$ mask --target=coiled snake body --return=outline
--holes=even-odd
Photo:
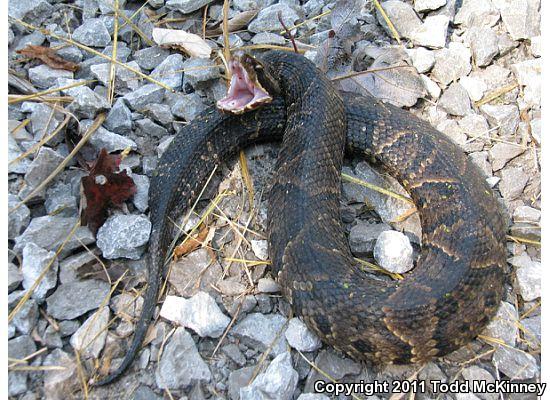
[[[194,201],[214,167],[251,143],[283,139],[268,203],[268,231],[272,269],[293,309],[322,340],[356,359],[365,359],[378,363],[422,362],[451,352],[474,338],[492,318],[503,296],[506,226],[500,207],[479,171],[464,153],[444,135],[409,113],[371,98],[338,93],[324,76],[305,58],[294,53],[273,51],[263,54],[259,60],[263,83],[276,91],[273,101],[260,109],[238,116],[223,114],[212,107],[180,131],[163,155],[150,188],[151,219],[153,226],[149,249],[150,276],[143,309],[132,344],[121,366],[99,384],[111,382],[128,366],[139,349],[155,307],[163,263],[172,239],[173,224]],[[416,204],[422,224],[422,249],[415,269],[400,282],[376,280],[366,276],[353,259],[341,225],[339,211],[340,179],[344,150],[348,153],[374,156],[401,182]]]

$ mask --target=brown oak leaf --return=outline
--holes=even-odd
[[[82,223],[90,228],[94,233],[104,223],[107,218],[109,208],[119,206],[134,195],[136,191],[136,187],[132,178],[127,175],[126,171],[117,172],[121,160],[119,156],[108,154],[106,150],[102,149],[97,159],[92,165],[88,176],[82,177],[82,187],[85,199],[85,205],[83,208]]]
[[[17,50],[16,52],[27,57],[38,59],[52,68],[57,69],[61,69],[70,71],[75,72],[79,69],[79,65],[73,62],[67,60],[57,55],[54,49],[48,47],[33,45],[29,45],[21,50]]]

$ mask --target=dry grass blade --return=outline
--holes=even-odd
[[[517,82],[505,86],[494,91],[490,93],[484,98],[476,102],[475,101],[475,106],[478,107],[489,102],[514,89],[519,86]]]
[[[46,143],[51,139],[57,135],[68,123],[71,117],[70,115],[66,115],[65,118],[59,126],[49,135],[43,138],[28,150],[16,158],[10,161],[8,165],[11,165],[12,163],[16,163],[37,151]]]
[[[155,45],[139,27],[132,22],[130,18],[129,18],[123,13],[118,13],[118,16],[124,20],[126,22],[118,29],[122,29],[125,25],[129,25],[140,37],[148,46],[152,47]]]
[[[8,364],[8,368],[10,369],[20,364],[24,364],[25,363],[29,360],[47,351],[47,347],[44,347],[28,355],[22,359],[17,359],[8,357],[8,361],[12,364]]]
[[[86,46],[71,39],[66,38],[58,35],[46,29],[37,27],[31,24],[29,24],[17,18],[13,18],[14,21],[25,27],[34,31],[38,31],[45,35],[75,46],[88,52],[95,55],[107,60],[113,62],[117,65],[130,71],[144,79],[145,79],[175,94],[175,90],[163,83],[154,79],[138,70],[137,70],[94,49],[90,47]]]
[[[401,44],[400,37],[399,33],[398,33],[393,24],[380,4],[378,0],[373,0],[373,3],[384,19],[393,35],[398,44]]]
[[[388,271],[377,265],[361,259],[357,258],[354,259],[362,265],[365,266],[374,271],[382,273],[389,276],[395,280],[401,280],[405,278],[401,275],[401,274]]]
[[[242,149],[239,154],[239,160],[241,171],[242,178],[244,182],[248,192],[248,198],[249,202],[250,210],[252,210],[254,206],[254,188],[250,173],[249,172],[246,156],[244,151]]]
[[[8,212],[13,212],[32,198],[39,192],[46,187],[51,180],[59,173],[61,172],[73,157],[77,154],[80,149],[88,140],[91,136],[101,125],[104,121],[106,117],[106,113],[100,113],[96,118],[93,123],[89,128],[82,138],[77,144],[71,152],[58,166],[50,175],[27,196],[19,203],[13,208]]]
[[[26,95],[21,95],[17,97],[12,99],[8,99],[8,104],[12,104],[24,101],[27,101],[53,93],[72,88],[85,85],[96,82],[96,80],[88,80],[86,81],[78,82],[68,85],[56,88],[49,89],[41,92],[37,92],[32,94]],[[71,99],[72,102],[72,98]]]
[[[88,399],[88,394],[89,390],[88,385],[85,378],[84,367],[83,369],[79,351],[75,351],[76,364],[77,368],[77,373],[83,393],[84,399]]]
[[[227,327],[225,329],[217,344],[212,353],[211,357],[213,357],[217,352],[223,341],[234,324],[238,317],[240,313],[240,311],[244,302],[244,297],[242,297],[240,302],[235,313]]]
[[[15,316],[29,299],[52,266],[54,261],[67,243],[75,233],[77,228],[80,226],[80,220],[78,220],[65,239],[58,248],[55,253],[55,255],[44,268],[33,284],[25,293],[13,310],[9,313],[8,318],[8,322],[11,322]]]
[[[280,36],[287,32],[287,30],[293,30],[298,28],[308,23],[309,22],[319,19],[323,17],[331,14],[332,10],[328,10],[318,15],[311,18],[307,19],[302,22],[299,23],[279,32]]]
[[[517,243],[522,243],[531,244],[539,247],[541,246],[541,242],[536,240],[534,240],[527,238],[509,235],[507,235],[507,239],[511,240]]]
[[[24,128],[30,123],[30,119],[28,118],[24,120],[19,124],[12,130],[10,132],[11,135],[15,135],[18,131]]]
[[[119,0],[115,0],[113,5],[114,9],[114,28],[111,59],[108,86],[108,93],[107,98],[108,102],[112,105],[114,99],[116,72],[116,66],[114,62],[117,58],[118,40],[119,25],[118,21],[119,13]]]
[[[235,48],[233,49],[236,50],[240,50],[244,51],[253,50],[277,50],[295,52],[294,48],[293,47],[289,47],[277,45],[261,44],[257,44],[259,45],[248,45]],[[298,49],[297,53],[301,54],[305,53],[305,49]]]
[[[25,100],[29,101],[38,102],[51,102],[56,103],[60,102],[65,103],[69,103],[73,101],[74,99],[70,96],[44,96],[46,97],[41,97],[21,100],[21,101],[25,101]],[[22,98],[26,96],[27,95],[8,95],[8,100],[12,102],[17,102]]]
[[[223,5],[223,10],[222,8],[223,14],[222,24],[223,38],[223,57],[225,61],[225,65],[227,66],[231,58],[231,53],[229,37],[229,27],[228,23],[229,7],[229,0],[224,0]],[[226,67],[226,77],[229,81],[231,78],[231,69]]]
[[[426,364],[424,364],[410,376],[406,379],[407,381],[411,382],[416,379],[416,378],[420,372],[421,372],[425,365]],[[399,400],[407,393],[395,393],[388,399],[391,400]]]
[[[412,200],[402,195],[380,187],[351,176],[344,173],[341,174],[344,180],[366,187],[370,189],[386,195],[411,204],[415,204]]]
[[[385,71],[402,68],[410,68],[415,69],[415,67],[414,66],[406,65],[395,65],[393,66],[377,68],[374,68],[363,71],[354,72],[339,76],[330,79],[333,81],[337,81],[355,77],[371,73],[373,73]]]

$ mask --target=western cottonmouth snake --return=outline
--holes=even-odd
[[[275,179],[268,198],[268,229],[272,269],[293,309],[322,340],[353,357],[380,363],[422,362],[451,352],[474,338],[492,318],[503,296],[506,225],[498,203],[477,168],[462,151],[443,134],[407,112],[367,97],[338,93],[308,59],[293,53],[272,51],[264,54],[256,61],[248,56],[244,59],[249,74],[257,74],[258,80],[275,99],[258,110],[238,116],[224,114],[211,107],[181,130],[162,156],[150,189],[151,220],[153,225],[149,248],[149,281],[142,313],[131,345],[121,366],[98,384],[111,382],[129,365],[139,349],[155,308],[162,268],[174,231],[173,224],[195,200],[214,167],[252,143],[284,139],[276,167]],[[352,257],[341,225],[339,211],[340,177],[344,152],[374,156],[401,182],[416,204],[422,224],[422,249],[415,269],[400,282],[377,280],[367,277]]]

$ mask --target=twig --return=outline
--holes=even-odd
[[[295,42],[294,37],[294,36],[287,27],[284,22],[282,18],[282,13],[280,10],[277,14],[277,17],[281,25],[284,29],[286,33],[287,33],[292,44],[295,52],[298,53],[298,49]]]

